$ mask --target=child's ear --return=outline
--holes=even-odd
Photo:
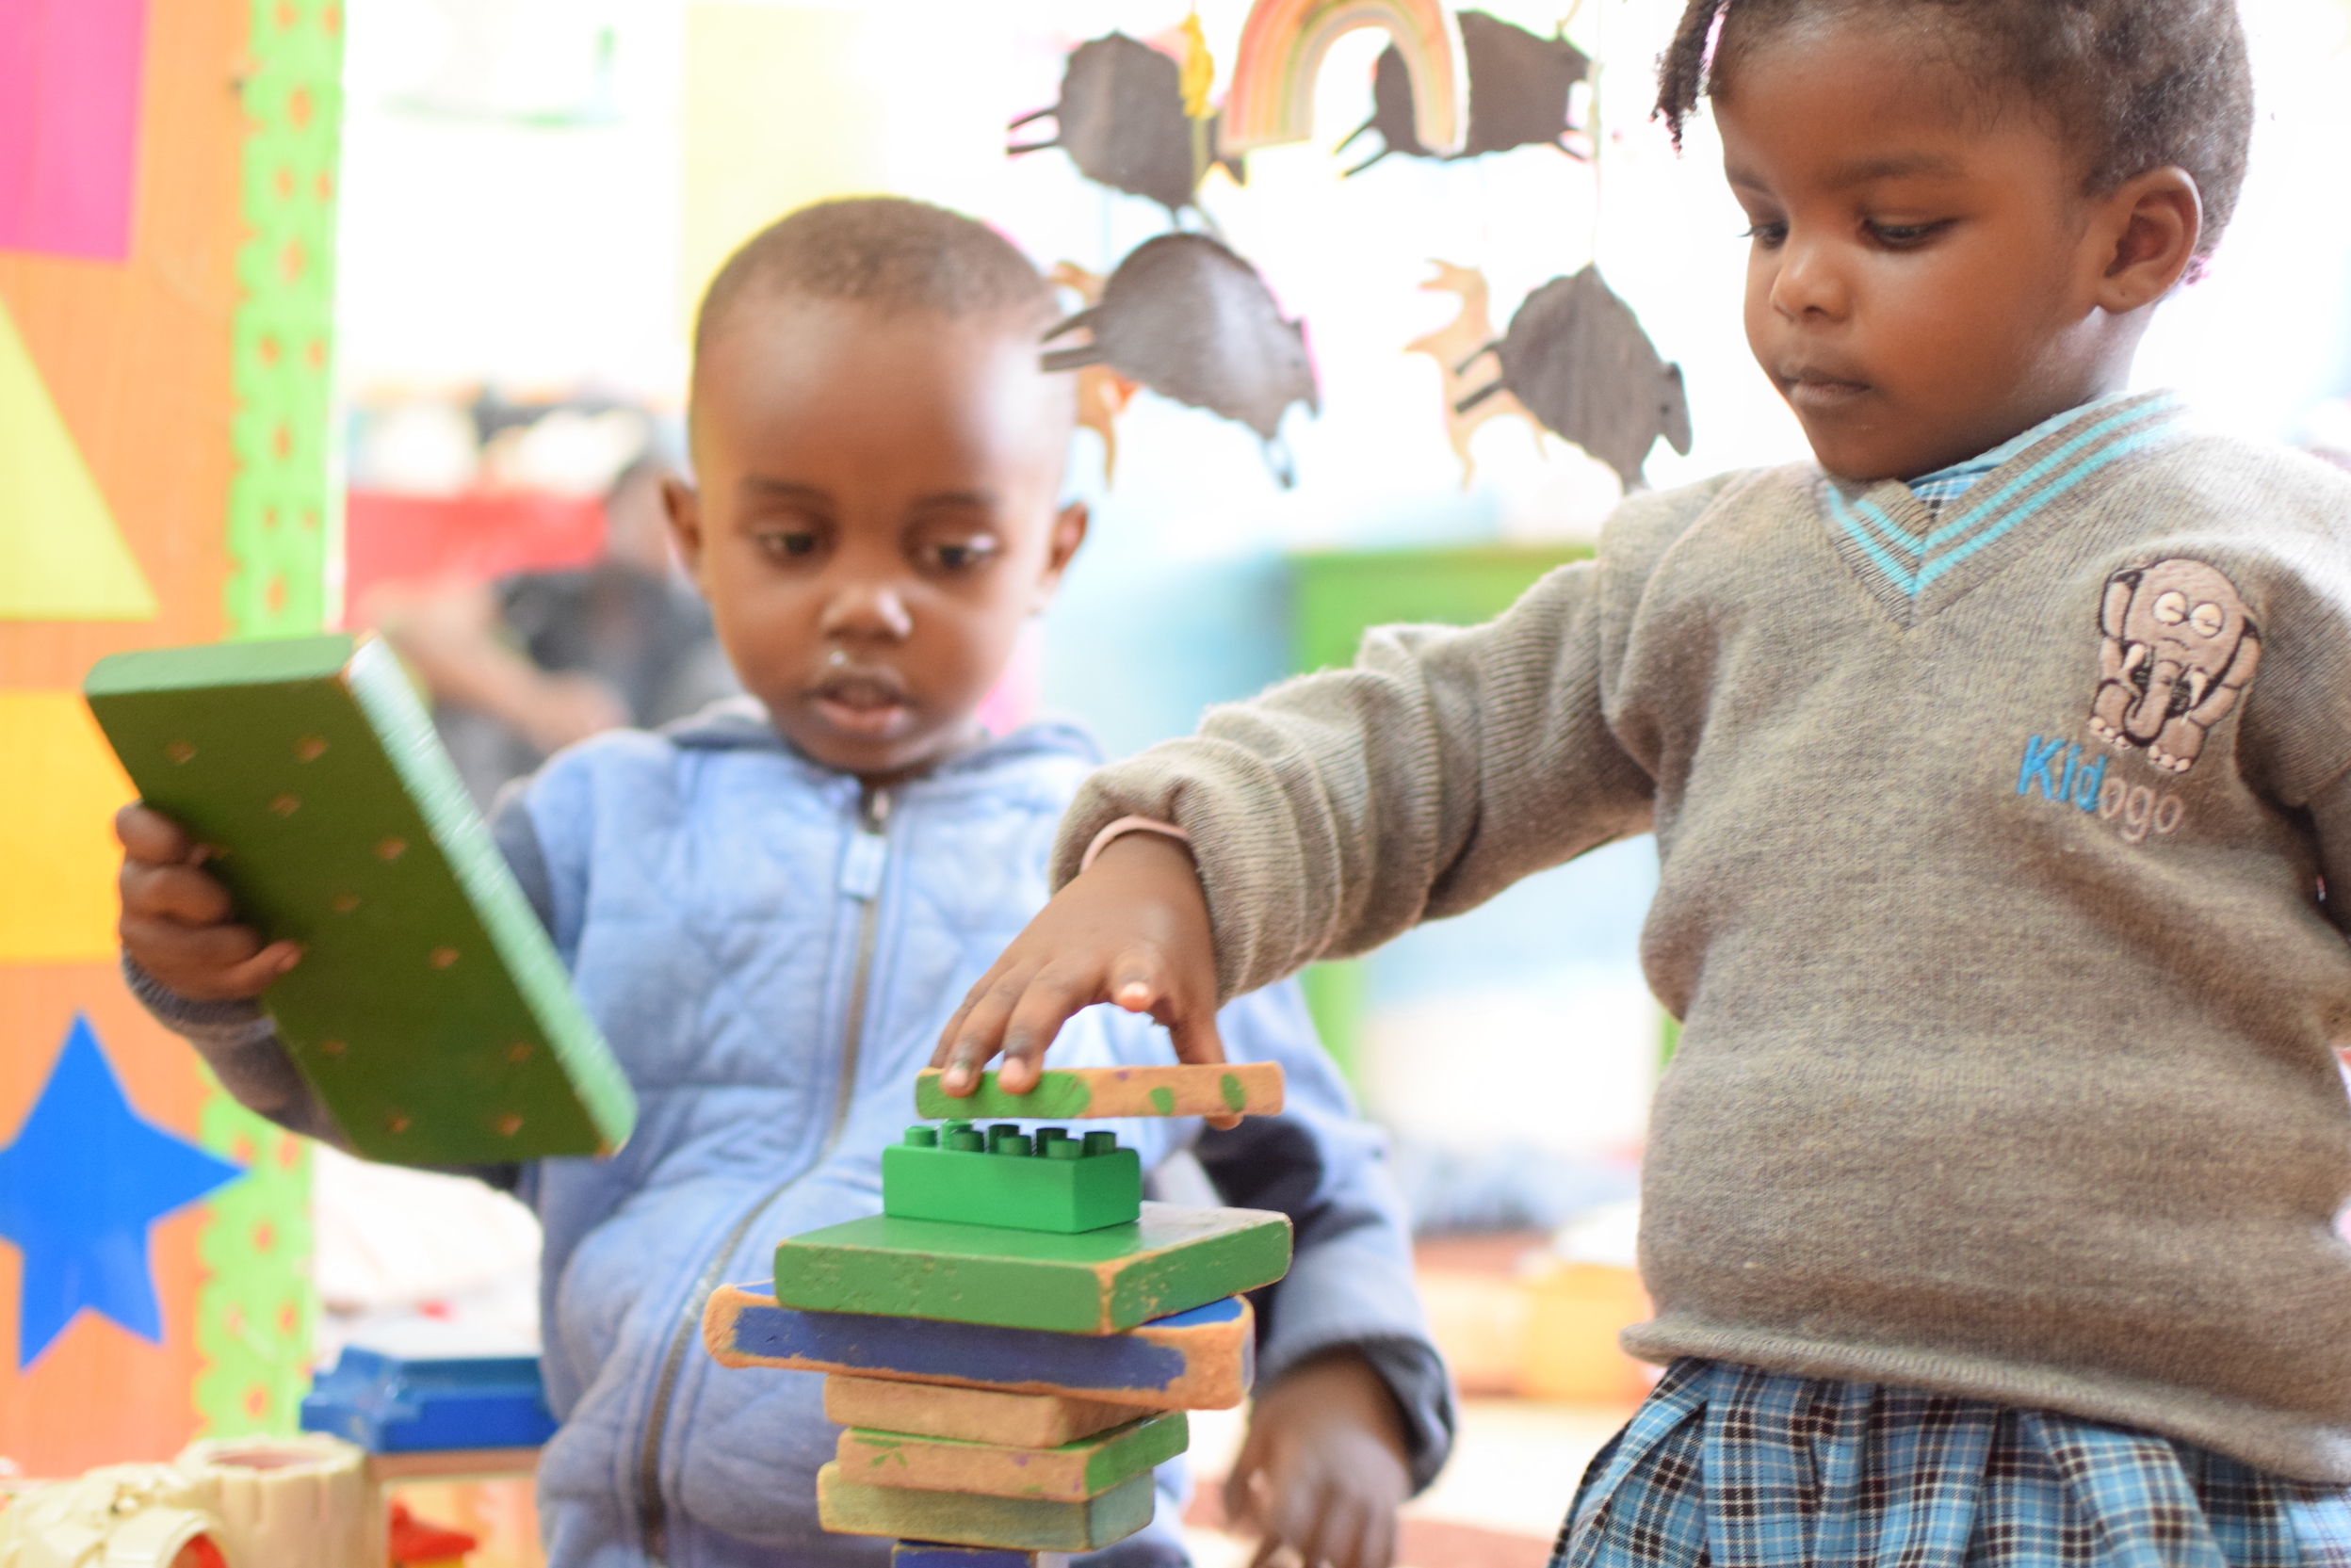
[[[1034,609],[1041,611],[1046,606],[1056,590],[1071,560],[1085,540],[1090,525],[1090,511],[1085,503],[1080,501],[1066,505],[1055,517],[1048,543],[1048,557],[1039,582]]]
[[[2200,193],[2192,175],[2181,168],[2167,166],[2147,171],[2126,182],[2101,204],[2100,240],[2112,246],[2098,289],[2098,304],[2112,315],[2125,315],[2164,299],[2193,265],[2203,221]]]
[[[697,490],[678,476],[664,477],[661,493],[663,507],[681,564],[689,576],[700,583],[704,539]]]

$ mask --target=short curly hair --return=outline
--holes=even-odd
[[[866,303],[883,311],[927,310],[952,317],[1001,312],[1035,315],[1041,326],[1054,309],[1052,287],[1015,246],[977,219],[926,203],[891,196],[825,201],[799,208],[758,233],[736,251],[710,283],[697,314],[693,345],[699,357],[717,328],[745,297],[786,296]]]
[[[2234,0],[1689,0],[1677,32],[1660,61],[1658,109],[1678,147],[1684,123],[1703,96],[1775,29],[1807,18],[1930,20],[1952,32],[1956,60],[1985,88],[2019,89],[2054,120],[2066,139],[2087,156],[2086,194],[2103,195],[2151,168],[2178,165],[2195,178],[2205,212],[2198,258],[2211,254],[2233,211],[2245,173],[2254,102],[2246,46]]]

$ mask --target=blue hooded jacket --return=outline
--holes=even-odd
[[[911,1086],[956,1003],[1046,899],[1046,857],[1061,814],[1097,755],[1083,734],[1060,723],[1035,724],[875,795],[787,748],[753,701],[737,698],[663,733],[611,732],[559,754],[494,813],[493,830],[640,1101],[636,1133],[609,1160],[549,1159],[508,1175],[543,1221],[542,1330],[545,1389],[561,1424],[538,1471],[542,1530],[556,1568],[738,1568],[883,1562],[887,1542],[822,1533],[815,1513],[815,1474],[836,1442],[815,1374],[722,1369],[702,1348],[700,1310],[715,1285],[765,1279],[782,1237],[879,1210],[879,1151],[913,1120]],[[1411,1283],[1409,1239],[1377,1132],[1357,1120],[1291,985],[1235,1000],[1218,1021],[1232,1058],[1282,1062],[1289,1081],[1286,1112],[1206,1136],[1195,1120],[1110,1123],[1150,1170],[1190,1149],[1224,1202],[1288,1211],[1298,1230],[1291,1273],[1258,1297],[1261,1380],[1338,1345],[1356,1346],[1390,1383],[1405,1424],[1417,1483],[1432,1478],[1451,1443],[1451,1399]],[[321,1122],[263,1019],[180,1000],[134,974],[152,1008],[201,1046],[240,1099],[300,1130]],[[1099,1007],[1075,1018],[1051,1049],[1057,1066],[1171,1062],[1167,1035],[1146,1018]],[[1154,1527],[1099,1557],[1121,1565],[1179,1561],[1180,1469],[1169,1468]]]

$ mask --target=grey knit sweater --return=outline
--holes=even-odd
[[[1301,678],[1207,717],[1200,733],[1097,773],[1063,825],[1058,877],[1106,822],[1131,812],[1181,823],[1202,866],[1227,994],[1263,984],[1313,960],[1359,952],[1611,839],[1655,829],[1662,874],[1643,943],[1652,986],[1686,1027],[1653,1109],[1641,1252],[1657,1316],[1625,1336],[1638,1355],[1721,1357],[1790,1373],[1908,1385],[2148,1427],[2305,1480],[2351,1483],[2351,1252],[2330,1227],[2351,1189],[2351,1115],[2332,1047],[2351,1030],[2351,950],[2337,929],[2351,868],[2351,480],[2298,455],[2176,430],[2167,399],[2091,407],[1937,511],[1896,482],[1855,489],[1808,467],[1743,474],[1625,504],[1591,562],[1557,571],[1490,625],[1374,631],[1354,669]]]

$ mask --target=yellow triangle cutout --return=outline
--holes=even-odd
[[[0,302],[0,620],[59,621],[144,621],[158,615],[157,600],[131,553],[6,308]]]

